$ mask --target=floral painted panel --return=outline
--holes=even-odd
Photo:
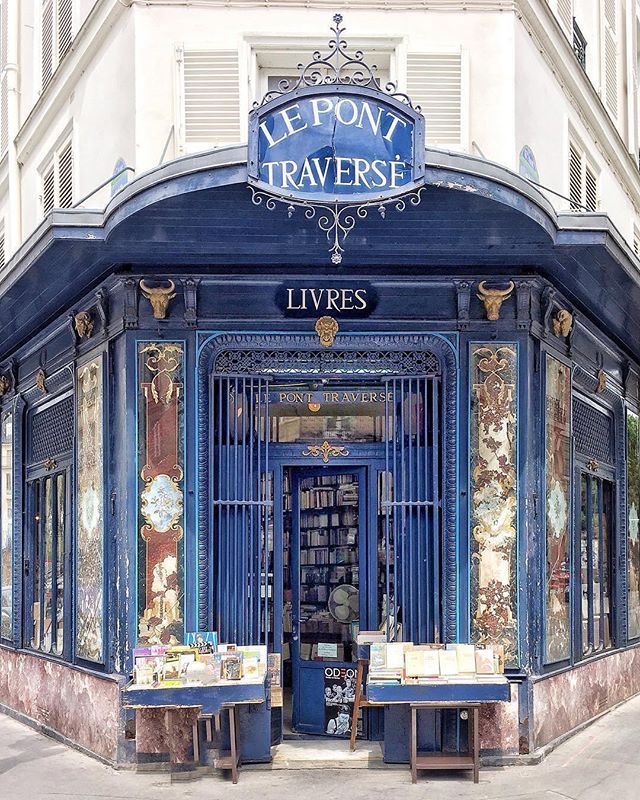
[[[5,412],[0,419],[0,473],[1,477],[0,498],[0,636],[5,639],[12,639],[12,592],[13,574],[12,561],[13,527],[13,441],[12,433],[13,419],[11,412]]]
[[[517,532],[518,516],[517,455],[517,344],[496,344],[473,344],[471,348],[471,416],[470,420],[471,542],[471,633],[473,641],[480,644],[504,646],[507,666],[518,666],[517,586]]]
[[[138,575],[138,640],[140,644],[177,644],[184,640],[184,576],[183,572],[184,518],[183,496],[184,492],[183,468],[184,408],[183,385],[184,353],[182,343],[162,342],[154,343],[140,342],[138,346],[139,403],[138,414],[139,498]]]
[[[640,428],[638,415],[629,411],[627,415],[627,466],[628,538],[628,639],[634,639],[640,636],[640,495],[640,444],[639,440]]]
[[[571,641],[570,624],[570,542],[571,472],[571,368],[547,353],[546,362],[546,387],[545,454],[546,500],[545,504],[546,538],[545,643],[545,663],[553,663],[569,658]]]
[[[104,639],[103,623],[104,605],[104,514],[103,361],[102,355],[77,369],[77,474],[76,525],[77,552],[76,573],[76,653],[81,658],[100,663],[104,661],[103,643]]]

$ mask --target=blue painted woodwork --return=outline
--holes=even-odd
[[[108,353],[105,407],[109,422],[106,497],[107,546],[106,671],[127,672],[137,632],[135,607],[136,461],[132,444],[135,440],[135,349],[137,339],[181,340],[185,345],[185,558],[187,627],[211,627],[215,610],[208,495],[211,479],[209,382],[215,356],[225,348],[317,351],[312,319],[284,319],[275,293],[291,276],[304,283],[367,280],[379,297],[369,318],[341,319],[336,350],[376,351],[435,348],[445,369],[445,448],[442,495],[443,535],[442,616],[443,638],[464,640],[469,629],[468,430],[468,345],[470,341],[517,341],[520,352],[519,393],[519,629],[521,669],[526,676],[569,669],[581,659],[578,652],[568,664],[542,664],[544,547],[544,444],[539,423],[544,407],[540,364],[546,350],[574,366],[575,386],[614,414],[616,422],[616,528],[618,543],[615,578],[617,648],[626,647],[626,506],[624,472],[624,407],[639,408],[640,286],[636,260],[604,215],[556,215],[536,189],[507,171],[466,156],[427,152],[426,195],[419,207],[381,221],[363,220],[349,239],[343,268],[326,266],[326,243],[313,225],[251,207],[244,148],[237,148],[181,159],[135,179],[113,199],[106,212],[55,211],[9,265],[13,268],[0,291],[0,372],[13,378],[2,408],[14,405],[14,645],[20,648],[29,636],[23,597],[22,497],[29,411],[43,401],[33,386],[35,371],[44,364],[51,398],[66,390],[73,364],[102,348]],[[137,279],[144,276],[175,279],[178,289],[166,320],[153,320],[148,302],[138,296]],[[515,296],[504,304],[499,322],[488,322],[475,292],[479,279],[502,285],[509,278],[516,280]],[[454,719],[440,725],[426,718],[420,722],[425,749],[454,744],[465,734]],[[385,758],[402,761],[404,706],[387,707]],[[282,466],[309,464],[296,447],[271,448],[276,497],[281,496]],[[246,712],[247,731],[255,736],[258,755],[267,740],[269,709],[264,704]],[[562,306],[577,312],[575,329],[568,340],[552,335],[549,316]],[[96,320],[92,339],[77,340],[67,314],[89,307]],[[380,448],[364,446],[336,465],[385,464]],[[522,734],[526,738],[533,711],[526,681],[519,694]],[[283,523],[275,506],[276,574],[283,574],[277,539]],[[606,392],[595,396],[597,369],[604,368],[610,381]],[[274,582],[275,607],[282,607],[282,585]],[[281,622],[275,616],[274,639],[281,640]],[[575,599],[580,591],[577,569],[572,588]]]
[[[231,703],[266,703],[266,688],[265,683],[249,683],[239,682],[233,686],[227,683],[215,684],[211,686],[187,686],[171,688],[160,688],[136,689],[129,686],[122,691],[123,706],[127,708],[144,707],[150,708],[164,706],[202,706],[202,714],[218,714],[223,705]]]
[[[378,684],[369,682],[367,686],[367,696],[370,701],[384,704],[399,703],[432,702],[487,702],[508,701],[510,697],[510,686],[509,682],[499,683],[464,683],[409,685]]]

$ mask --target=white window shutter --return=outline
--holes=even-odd
[[[69,50],[71,46],[73,38],[73,0],[57,0],[57,31],[58,53],[58,61],[61,61]]]
[[[0,270],[4,269],[5,263],[5,235],[3,230],[0,234]]]
[[[571,210],[576,211],[580,211],[582,202],[582,156],[580,152],[573,143],[570,143],[569,150],[569,196],[571,203]]]
[[[210,146],[237,143],[241,140],[239,104],[239,71],[237,50],[224,50],[185,49],[183,55],[184,132],[187,149],[192,151],[199,148],[205,149]]]
[[[604,84],[602,94],[606,106],[614,118],[618,118],[618,51],[617,28],[617,0],[604,0],[603,9],[603,76]]]
[[[428,144],[459,145],[462,139],[462,58],[460,53],[409,53],[407,57],[407,93],[415,105],[419,105],[426,121],[426,140]]]
[[[42,181],[42,198],[43,214],[45,215],[53,209],[55,204],[55,190],[54,167],[53,163],[50,165],[43,174]]]
[[[571,39],[573,35],[573,0],[557,0],[557,15],[560,22]]]
[[[588,164],[585,164],[585,184],[584,205],[588,211],[596,212],[598,205],[597,180],[595,172],[590,168]]]
[[[58,163],[58,206],[61,208],[68,208],[72,206],[73,200],[73,154],[71,141],[60,152]]]
[[[54,68],[53,42],[53,25],[54,21],[53,8],[53,2],[50,0],[43,5],[42,14],[41,47],[41,68],[42,88],[44,89],[48,84],[52,77]]]
[[[0,158],[4,153],[8,146],[8,83],[6,73],[4,72],[7,62],[7,18],[8,0],[0,0],[0,70],[2,74],[2,78],[0,82]]]
[[[633,229],[633,251],[636,256],[640,256],[640,229],[637,224],[634,224]]]

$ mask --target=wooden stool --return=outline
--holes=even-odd
[[[358,717],[360,708],[365,708],[379,705],[380,704],[370,702],[367,698],[362,689],[365,678],[365,674],[368,669],[369,659],[358,659],[355,690],[355,695],[351,725],[350,747],[350,751],[354,751],[356,742]]]
[[[410,703],[411,715],[411,730],[410,763],[412,783],[417,783],[417,770],[468,770],[473,772],[473,783],[479,783],[480,750],[479,737],[479,703],[459,703],[455,702],[443,703],[425,703]],[[417,711],[422,710],[442,710],[452,708],[468,711],[468,753],[419,752],[417,748]]]

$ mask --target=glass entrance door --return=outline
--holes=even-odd
[[[366,547],[365,468],[343,468],[296,469],[293,474],[293,495],[291,548],[293,729],[298,732],[344,737],[349,736],[354,697],[357,662],[356,640],[361,621],[365,619],[366,599]]]

